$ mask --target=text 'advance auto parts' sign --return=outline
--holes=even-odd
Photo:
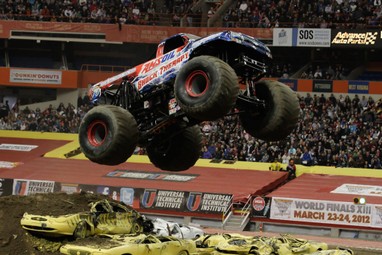
[[[372,29],[334,29],[332,33],[331,43],[332,47],[353,47],[382,48],[382,30]]]
[[[309,28],[311,29],[299,28],[273,28],[273,46],[283,46],[306,47],[330,47],[331,33],[331,29],[315,29]]]
[[[349,202],[329,201],[287,198],[280,198],[274,197],[272,199],[270,217],[271,219],[293,221],[306,222],[331,224],[340,225],[361,226],[377,228],[382,228],[382,206],[373,204],[359,205]]]
[[[39,70],[25,69],[17,69],[11,68],[10,71],[10,82],[19,83],[43,84],[55,84],[60,85],[62,80],[62,72],[60,71]]]
[[[169,191],[170,190],[145,189],[140,197],[140,204],[143,208],[152,209],[174,210],[181,211],[203,212],[206,213],[221,213],[225,211],[230,204],[232,199],[232,195],[226,194],[220,194],[197,192]]]

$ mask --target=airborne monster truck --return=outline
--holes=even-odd
[[[243,127],[248,133],[257,138],[270,141],[283,139],[293,130],[297,122],[299,113],[299,104],[296,94],[287,86],[276,81],[266,80],[258,81],[263,77],[272,58],[270,50],[261,42],[247,35],[235,32],[224,31],[201,38],[191,34],[178,34],[168,38],[158,45],[156,58],[137,66],[122,73],[93,85],[89,92],[90,99],[96,106],[85,115],[79,129],[79,140],[81,149],[87,158],[96,163],[108,165],[117,165],[127,160],[133,153],[136,146],[145,147],[149,158],[154,165],[162,170],[177,171],[186,170],[195,164],[200,156],[202,137],[198,124],[203,121],[217,119],[229,114],[238,114]],[[246,89],[241,89],[240,83]]]

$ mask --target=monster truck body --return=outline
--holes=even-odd
[[[86,114],[80,126],[79,135],[81,149],[90,160],[100,164],[115,165],[126,161],[132,154],[136,146],[145,147],[152,163],[160,169],[176,171],[185,170],[194,165],[200,154],[201,146],[201,133],[197,124],[203,121],[217,119],[229,114],[238,114],[245,130],[253,136],[266,140],[278,140],[287,136],[293,129],[297,122],[299,110],[297,96],[287,86],[275,81],[258,81],[266,74],[268,65],[272,59],[271,51],[261,42],[247,35],[235,32],[225,31],[202,38],[187,34],[177,34],[161,42],[158,46],[155,58],[115,76],[95,84],[90,88],[89,97],[96,106]],[[239,83],[246,88],[240,91]]]

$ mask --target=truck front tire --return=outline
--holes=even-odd
[[[107,165],[117,165],[126,161],[133,153],[138,142],[139,133],[136,121],[130,112],[120,107],[112,105],[101,105],[93,108],[86,114],[80,125],[79,132],[79,141],[81,150],[88,159],[96,163]]]

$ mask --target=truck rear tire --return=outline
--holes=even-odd
[[[211,56],[200,56],[192,59],[183,66],[176,77],[174,88],[175,96],[178,103],[182,110],[188,115],[199,120],[214,120],[222,117],[228,113],[235,105],[239,90],[238,78],[234,70],[226,63],[218,58]]]
[[[101,105],[93,108],[86,114],[80,125],[79,132],[79,141],[81,150],[88,159],[96,163],[106,165],[117,165],[126,161],[133,153],[138,142],[139,133],[136,121],[132,114],[128,111],[120,107],[112,105]]]
[[[153,140],[152,143],[147,146],[147,153],[150,160],[155,166],[163,170],[174,171],[181,171],[186,170],[193,166],[199,158],[202,146],[202,136],[199,125],[194,125],[196,126],[189,127],[183,130],[179,133],[165,140],[165,142],[159,137]]]
[[[269,80],[264,80],[255,84],[256,96],[260,99],[265,101],[266,106],[264,111],[257,115],[253,115],[249,112],[246,112],[240,115],[240,119],[243,127],[249,134],[259,139],[267,141],[277,141],[286,138],[293,130],[295,128],[298,121],[300,108],[298,98],[294,91],[284,84],[277,81]]]

